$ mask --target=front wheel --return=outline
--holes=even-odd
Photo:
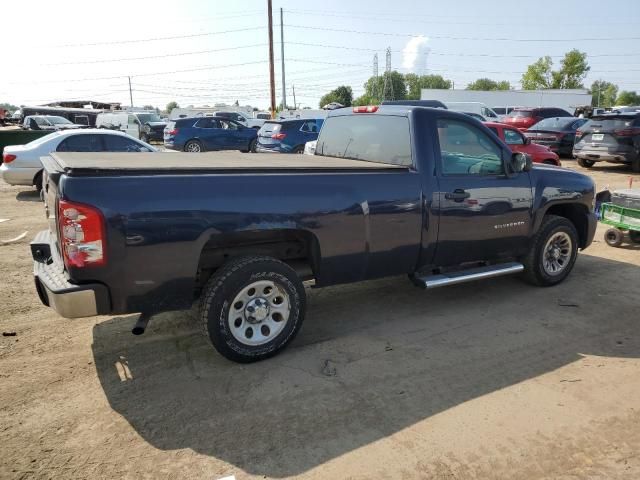
[[[595,162],[591,160],[580,158],[578,158],[577,163],[581,166],[585,168],[590,168],[594,166]]]
[[[144,134],[141,134],[140,139],[142,142],[149,143],[149,137],[146,133],[142,133]]]
[[[209,280],[200,301],[200,315],[204,331],[218,352],[229,360],[246,363],[262,360],[277,354],[291,342],[299,330],[303,321],[306,305],[306,296],[303,284],[293,269],[286,264],[274,258],[265,256],[247,256],[231,260],[217,271]]]
[[[623,242],[623,232],[616,228],[609,228],[605,233],[604,237],[605,241],[609,246],[614,247],[619,247]]]
[[[562,282],[570,273],[575,263],[578,249],[578,235],[573,223],[563,217],[552,215],[546,215],[537,233],[533,239],[530,251],[523,260],[525,269],[524,278],[530,283],[540,286],[551,286]]]

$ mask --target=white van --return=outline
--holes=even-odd
[[[141,140],[147,143],[151,141],[163,141],[163,132],[167,122],[163,121],[155,111],[118,111],[99,114],[96,119],[96,128],[103,128],[122,131],[133,137]]]
[[[483,117],[487,121],[499,121],[498,115],[489,107],[483,103],[479,102],[444,102],[448,109],[454,111],[479,115]]]

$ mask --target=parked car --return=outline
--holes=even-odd
[[[180,119],[168,124],[164,132],[164,144],[166,148],[194,153],[218,150],[238,150],[248,152],[255,152],[257,133],[256,129],[245,126],[233,120],[212,116]]]
[[[31,115],[25,117],[23,123],[22,128],[32,130],[49,130],[53,131],[71,129],[78,129],[83,127],[83,125],[77,125],[63,117],[47,115]]]
[[[303,153],[306,143],[313,140],[316,140],[325,119],[297,119],[295,120],[267,121],[258,132],[256,151],[266,153],[274,152],[283,153]]]
[[[584,118],[562,117],[554,117],[542,120],[531,127],[525,132],[525,136],[531,140],[531,142],[549,147],[553,151],[561,155],[572,156],[576,130],[587,122],[588,120]]]
[[[545,118],[558,117],[573,117],[570,113],[560,108],[543,107],[541,108],[516,108],[504,118],[503,123],[504,123],[517,128],[521,131],[525,131],[529,128]]]
[[[640,112],[609,114],[594,117],[580,127],[576,133],[576,142],[573,149],[573,154],[582,167],[590,168],[598,162],[620,163],[630,165],[633,172],[640,173]]]
[[[144,110],[146,111],[119,111],[99,114],[96,119],[96,127],[100,128],[116,130],[124,132],[135,138],[142,140],[143,142],[158,141],[163,141],[163,132],[168,122],[161,119],[159,115],[154,111]]]
[[[510,106],[504,107],[506,106],[500,106],[498,107],[491,107],[493,111],[497,114],[499,122],[503,122],[507,115],[509,115],[513,110],[517,108],[522,108],[520,107]]]
[[[243,112],[216,111],[213,115],[219,117],[233,120],[241,124],[246,127],[253,128],[257,130],[265,124],[265,119],[259,117],[255,118]]]
[[[42,166],[40,158],[54,152],[157,152],[155,148],[148,144],[132,138],[121,132],[95,129],[84,129],[80,130],[67,130],[54,132],[39,138],[25,145],[5,146],[3,153],[3,161],[0,167],[0,174],[5,182],[11,185],[34,185],[39,192],[42,187]]]
[[[306,142],[304,150],[304,154],[309,155],[314,155],[317,144],[317,140]]]
[[[517,129],[497,122],[485,122],[484,124],[492,131],[503,141],[507,144],[512,152],[519,152],[527,154],[531,156],[533,162],[561,166],[559,156],[548,147],[534,143]]]
[[[449,110],[478,115],[484,119],[490,121],[498,121],[499,119],[497,114],[488,106],[481,102],[447,102],[445,104]]]
[[[39,233],[31,245],[37,291],[42,302],[68,318],[143,312],[132,331],[142,333],[152,313],[189,308],[200,297],[200,321],[209,339],[221,354],[234,361],[249,362],[273,356],[291,342],[303,323],[306,306],[305,279],[320,287],[408,273],[416,285],[426,289],[521,272],[527,281],[547,287],[561,283],[572,271],[578,252],[591,244],[596,226],[593,179],[577,172],[533,163],[528,155],[513,152],[485,126],[462,114],[440,109],[384,106],[334,110],[328,115],[317,142],[316,156],[224,153],[203,156],[178,153],[163,155],[135,154],[135,163],[117,153],[74,155],[54,152],[46,162],[46,202],[51,214],[50,230]]]
[[[435,108],[447,109],[447,106],[443,102],[436,100],[386,100],[381,103],[381,105],[389,105],[412,106],[417,106]]]

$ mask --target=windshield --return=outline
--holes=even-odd
[[[55,125],[58,124],[72,125],[73,123],[65,118],[58,116],[47,116],[46,118],[50,123]]]
[[[412,165],[410,132],[408,118],[399,116],[383,115],[356,114],[356,115],[329,117],[325,121],[318,140],[316,151],[316,155],[360,160],[378,163],[408,166]]]
[[[136,114],[139,120],[142,124],[150,122],[160,122],[162,121],[160,117],[157,113],[144,113],[140,114]]]
[[[575,118],[571,117],[557,117],[551,118],[544,119],[534,125],[530,130],[541,129],[561,130],[566,128],[576,120]]]
[[[587,131],[591,129],[610,131],[636,126],[640,121],[636,121],[636,116],[631,116],[627,117],[616,117],[612,118],[604,117],[594,117],[581,127],[580,130]]]

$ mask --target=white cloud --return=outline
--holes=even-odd
[[[423,35],[419,35],[411,38],[405,46],[402,52],[403,57],[402,64],[403,68],[407,69],[412,72],[414,72],[418,69],[426,69],[426,55],[429,51],[428,46],[429,39]]]

